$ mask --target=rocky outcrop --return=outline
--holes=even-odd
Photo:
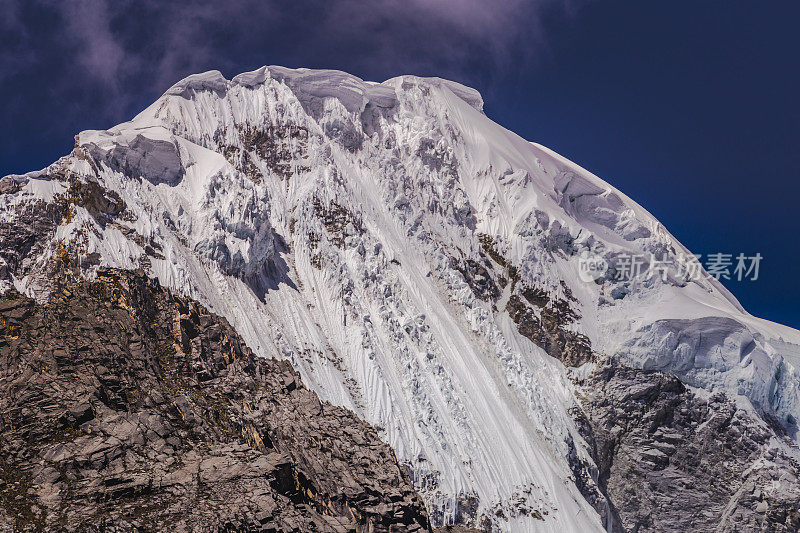
[[[385,531],[429,531],[425,508],[390,448],[380,441],[375,430],[344,409],[322,402],[300,382],[299,376],[287,362],[254,357],[228,323],[189,299],[175,297],[142,274],[106,269],[95,282],[64,278],[45,305],[9,290],[0,299],[0,530],[39,531]]]
[[[614,507],[614,531],[756,531],[787,532],[800,530],[800,485],[798,464],[786,454],[782,436],[720,394],[703,399],[691,392],[675,377],[664,373],[638,370],[607,361],[582,383],[584,413],[577,413],[599,469],[599,484]]]
[[[566,366],[577,367],[593,359],[591,344],[586,336],[570,330],[569,327],[577,317],[566,300],[551,298],[544,291],[527,288],[522,293],[525,300],[514,293],[510,298],[506,308],[511,318],[517,326],[520,333],[545,350],[549,355],[558,359]]]
[[[9,220],[0,220],[0,284],[10,286],[15,275],[21,278],[30,272],[54,235],[58,224],[62,217],[61,207],[55,203],[46,203],[42,201],[19,203],[14,209],[14,217]]]

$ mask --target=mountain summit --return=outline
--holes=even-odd
[[[73,152],[41,171],[0,179],[0,284],[45,303],[53,292],[54,264],[66,265],[90,280],[108,268],[143,271],[173,292],[195,300],[227,320],[256,356],[287,360],[321,399],[353,411],[373,428],[408,469],[434,526],[457,525],[491,531],[797,530],[800,526],[797,433],[800,414],[800,332],[750,316],[718,281],[691,261],[692,256],[652,215],[621,192],[570,161],[497,125],[483,113],[483,100],[476,90],[443,79],[402,76],[377,84],[337,71],[264,67],[228,80],[215,71],[187,77],[129,122],[104,130],[77,134]]]

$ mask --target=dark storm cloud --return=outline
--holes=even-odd
[[[568,12],[579,0],[416,0],[266,1],[262,0],[173,2],[149,0],[0,0],[2,38],[0,53],[0,89],[47,81],[46,96],[62,99],[62,112],[84,113],[90,104],[100,121],[122,121],[176,81],[193,72],[216,68],[228,76],[265,64],[292,61],[285,66],[331,67],[352,71],[365,77],[383,78],[403,73],[435,74],[459,79],[477,71],[487,84],[497,73],[530,65],[545,46],[541,19],[550,11]]]

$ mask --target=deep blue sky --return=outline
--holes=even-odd
[[[215,68],[229,76],[267,64],[336,68],[376,81],[405,73],[450,77],[481,90],[489,117],[527,138],[549,146],[620,188],[659,218],[670,231],[695,252],[762,253],[761,279],[727,284],[751,313],[800,328],[800,259],[798,201],[800,197],[800,73],[798,69],[800,2],[707,1],[501,0],[381,0],[174,2],[151,0],[0,0],[0,175],[41,168],[71,150],[73,135],[83,129],[109,127],[134,115],[176,81],[189,73]]]

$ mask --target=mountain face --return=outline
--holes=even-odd
[[[4,493],[0,510],[0,523],[19,531],[320,531],[429,531],[425,507],[392,453],[373,430],[349,411],[322,402],[300,382],[300,378],[287,362],[255,357],[226,322],[190,300],[170,295],[153,280],[129,272],[104,270],[94,282],[72,279],[60,284],[44,306],[12,290],[0,297],[3,320],[3,340],[0,344],[0,409],[3,414],[0,468]]]
[[[110,269],[141,270],[165,287],[225,318],[255,356],[287,360],[320,399],[352,411],[375,429],[409,471],[434,526],[456,525],[490,531],[796,530],[800,527],[797,432],[800,409],[800,332],[750,316],[727,290],[705,271],[690,277],[680,265],[689,252],[640,206],[603,181],[542,146],[524,140],[486,118],[478,92],[445,79],[404,76],[377,84],[341,72],[267,67],[226,80],[216,71],[188,77],[132,120],[108,130],[77,134],[74,151],[44,170],[0,179],[0,276],[4,287],[45,303],[58,294],[57,273],[65,264],[88,280]],[[646,266],[667,265],[657,274],[619,275],[631,256],[646,257]],[[587,275],[587,259],[607,266]]]

